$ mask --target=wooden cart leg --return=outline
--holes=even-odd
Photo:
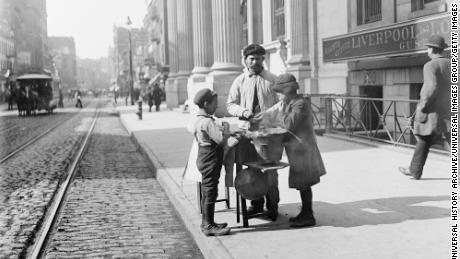
[[[242,211],[243,223],[243,227],[247,227],[249,226],[248,223],[248,219],[246,203],[246,199],[242,197],[241,198]]]
[[[237,219],[237,223],[241,222],[240,221],[240,204],[239,197],[240,199],[238,192],[236,192],[236,205]]]
[[[201,182],[197,182],[197,192],[198,208],[201,215],[202,213],[202,204],[201,202],[203,197],[202,196],[202,191],[201,193],[202,189]]]
[[[226,187],[225,192],[226,205],[227,209],[230,209],[230,198],[229,191],[229,187]]]

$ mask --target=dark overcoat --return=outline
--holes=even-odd
[[[287,129],[290,133],[286,135],[285,144],[285,148],[290,166],[289,173],[289,187],[301,190],[307,188],[320,182],[320,176],[324,175],[326,172],[320,152],[318,148],[314,131],[310,103],[308,100],[297,94],[296,97],[287,102],[281,101],[267,111],[267,113],[274,111],[283,128]]]
[[[441,55],[435,55],[432,59],[424,65],[423,72],[423,78],[424,82],[420,94],[420,100],[417,107],[414,125],[414,134],[424,136],[433,135],[439,133],[445,133],[450,131],[449,119],[450,113],[450,61]]]

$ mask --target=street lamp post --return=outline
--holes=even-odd
[[[129,89],[130,93],[131,105],[134,105],[134,91],[133,86],[134,80],[133,75],[132,56],[132,42],[131,29],[130,25],[132,24],[130,19],[128,15],[127,21],[128,29],[129,47]]]

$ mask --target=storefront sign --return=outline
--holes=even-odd
[[[371,57],[380,57],[406,55],[415,52],[419,52],[426,49],[425,43],[431,35],[438,34],[444,37],[446,42],[450,42],[450,21],[448,16],[444,16],[433,19],[412,21],[377,29],[354,33],[323,39],[323,58],[324,62],[355,60]]]

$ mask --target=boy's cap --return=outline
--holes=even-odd
[[[243,56],[246,57],[249,55],[264,55],[266,54],[266,50],[261,46],[257,44],[251,44],[247,46],[246,46],[243,51]]]
[[[273,91],[277,92],[281,92],[286,88],[290,88],[292,92],[293,91],[299,89],[299,86],[296,80],[295,76],[289,73],[285,73],[287,74],[282,74],[279,76],[278,76],[272,89]]]
[[[214,97],[217,96],[217,93],[207,88],[206,88],[199,90],[196,94],[194,98],[194,103],[199,106],[201,106],[203,105],[205,101],[211,102]]]

